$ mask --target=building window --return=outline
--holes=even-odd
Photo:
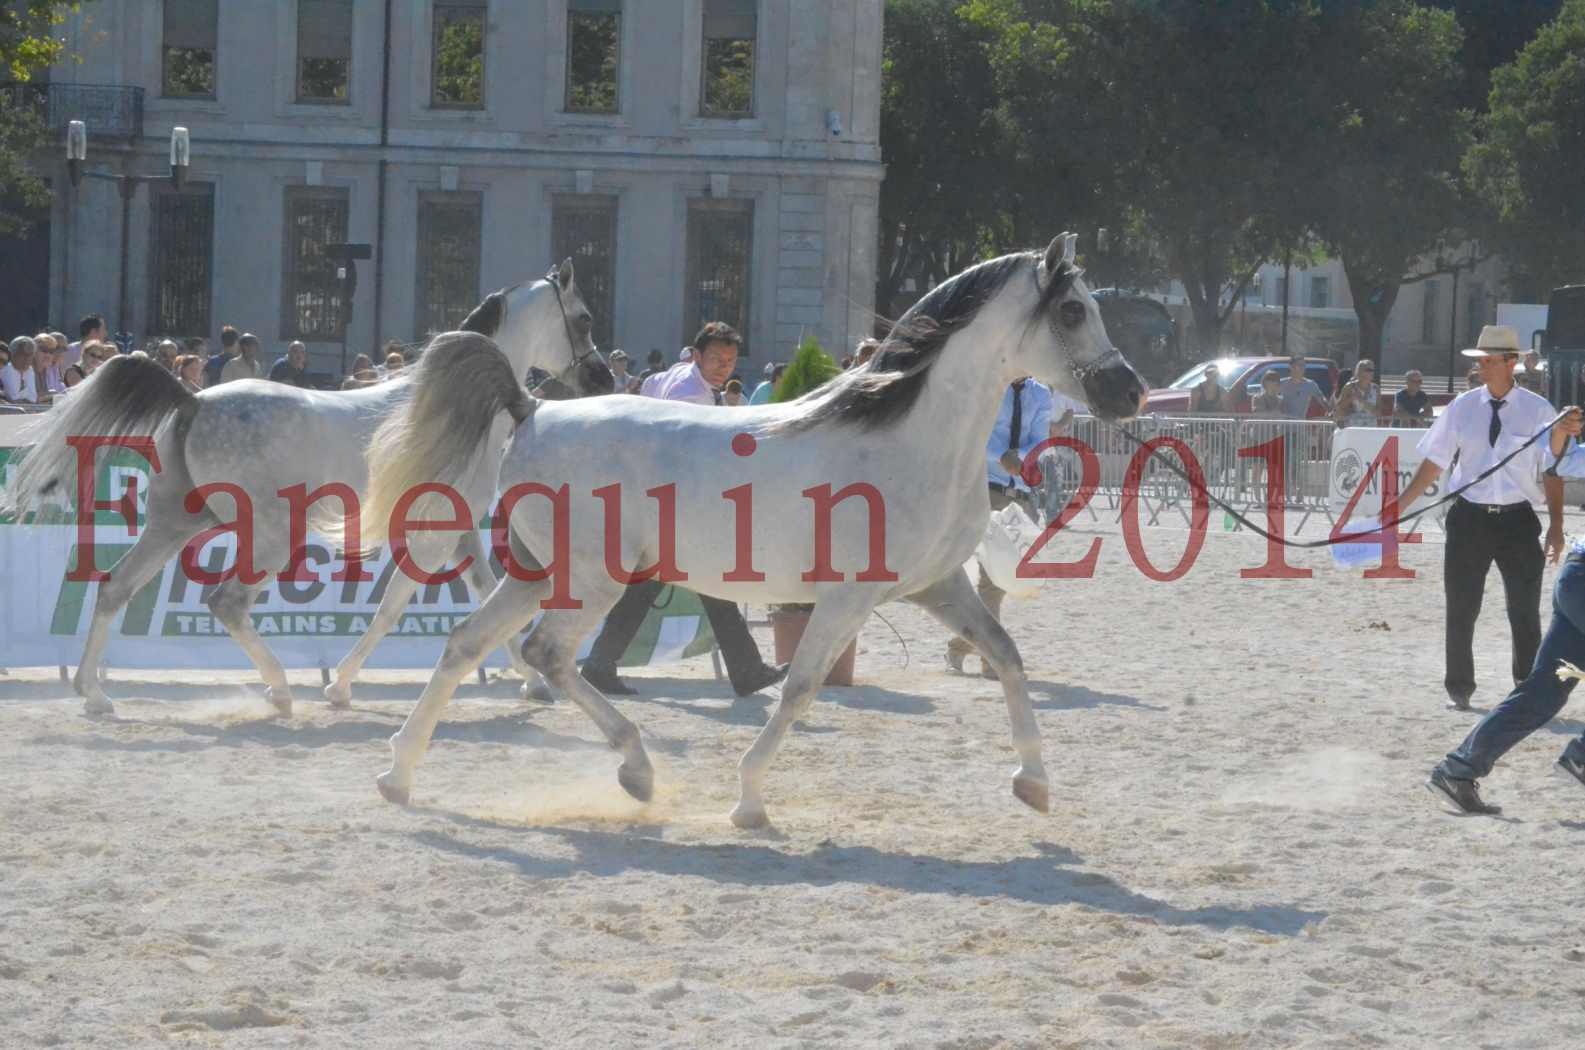
[[[1310,307],[1315,308],[1325,308],[1330,305],[1329,288],[1329,276],[1312,275],[1310,279]]]
[[[215,98],[216,94],[217,11],[218,0],[164,0],[163,12],[162,67],[162,95],[169,97]]]
[[[282,338],[329,341],[341,338],[343,313],[341,287],[337,277],[337,264],[325,255],[325,245],[347,241],[349,195],[346,189],[299,186],[286,188],[286,237],[284,261]]]
[[[1433,279],[1425,281],[1422,302],[1422,329],[1421,340],[1425,343],[1435,343],[1438,329],[1437,320],[1439,312],[1440,280]]]
[[[480,267],[482,232],[482,195],[476,192],[420,193],[418,208],[418,237],[415,333],[423,335],[457,329],[480,300]]]
[[[622,0],[569,0],[567,15],[567,68],[565,110],[571,112],[615,114],[619,111],[618,78]]]
[[[747,338],[749,324],[752,248],[753,202],[742,200],[694,200],[689,205],[687,233],[687,274],[684,343],[690,343],[701,326],[708,321],[726,321]]]
[[[433,7],[433,50],[431,106],[438,108],[481,109],[484,104],[484,44],[487,10],[484,3],[438,2]]]
[[[700,116],[721,118],[752,117],[754,110],[754,67],[757,14],[757,0],[705,0],[703,17],[702,78],[700,101]]]
[[[347,103],[349,99],[353,0],[298,0],[297,67],[297,101],[308,103]]]
[[[593,338],[597,347],[610,349],[614,339],[614,301],[617,217],[617,200],[614,196],[562,194],[554,196],[552,210],[552,259],[557,261],[570,257],[574,261],[576,286],[594,320]]]
[[[213,184],[194,183],[179,191],[169,186],[160,186],[152,196],[151,267],[152,297],[149,334],[174,337],[207,336],[211,333],[211,301],[213,250]]]

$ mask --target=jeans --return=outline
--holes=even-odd
[[[1540,646],[1529,674],[1502,703],[1483,718],[1455,751],[1449,753],[1441,765],[1444,774],[1459,779],[1477,780],[1489,774],[1496,762],[1519,742],[1551,720],[1562,709],[1576,682],[1559,680],[1556,675],[1559,659],[1585,667],[1585,554],[1571,554],[1556,581],[1553,599],[1553,618]],[[1574,758],[1585,759],[1585,734],[1569,743],[1565,752]]]
[[[1523,681],[1535,658],[1541,634],[1539,606],[1545,560],[1540,541],[1541,523],[1529,507],[1493,514],[1461,499],[1455,501],[1447,517],[1444,553],[1444,584],[1446,600],[1446,692],[1456,700],[1467,700],[1476,690],[1472,649],[1476,621],[1481,610],[1485,582],[1494,561],[1502,579],[1512,637],[1512,676],[1515,683]]]

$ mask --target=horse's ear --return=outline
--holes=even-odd
[[[499,329],[504,311],[504,294],[498,291],[492,293],[463,320],[461,330],[493,337]]]
[[[1048,276],[1054,274],[1061,263],[1064,249],[1065,234],[1058,234],[1050,243],[1045,251],[1043,261],[1043,268]]]
[[[572,287],[574,280],[574,268],[572,259],[568,256],[560,265],[558,275],[558,284],[564,292]]]

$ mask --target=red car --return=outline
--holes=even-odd
[[[1232,398],[1229,411],[1233,413],[1249,413],[1252,396],[1259,392],[1263,375],[1272,370],[1285,379],[1290,372],[1287,357],[1260,356],[1222,358],[1194,366],[1167,387],[1153,390],[1148,394],[1145,412],[1149,414],[1176,415],[1186,414],[1189,410],[1192,389],[1203,381],[1205,370],[1213,364],[1218,370],[1217,382]],[[1339,373],[1335,362],[1325,358],[1306,358],[1305,375],[1316,382],[1325,396],[1331,399],[1338,386]],[[1321,418],[1325,416],[1319,404],[1312,401],[1308,414],[1310,418]]]

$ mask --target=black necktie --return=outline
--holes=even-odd
[[[1021,394],[1024,384],[1023,379],[1012,383],[1013,400],[1009,446],[1008,450],[1016,453],[1020,447],[1022,424]]]
[[[1492,411],[1488,434],[1489,445],[1494,447],[1502,428],[1499,412],[1506,400],[1493,398],[1490,403]]]

